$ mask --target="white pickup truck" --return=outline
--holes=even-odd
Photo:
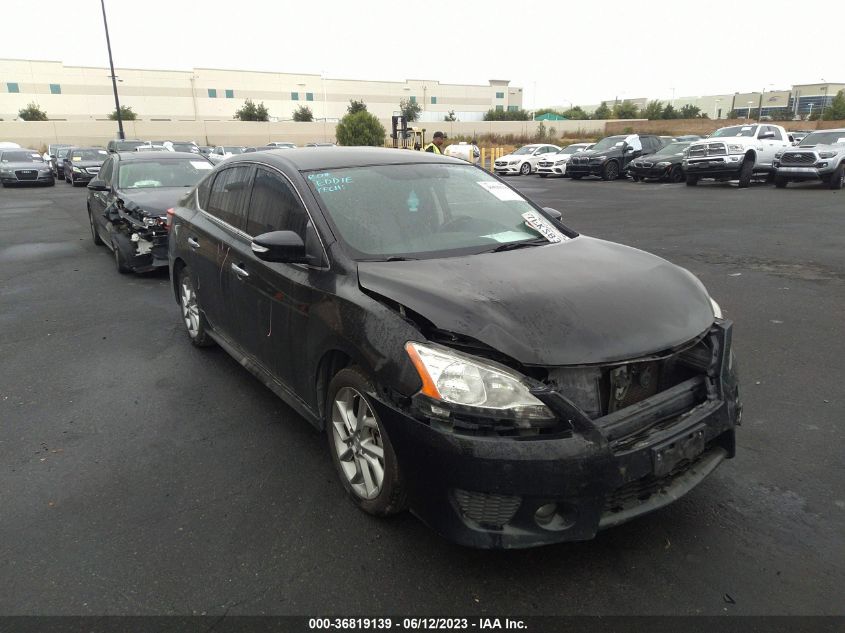
[[[718,129],[707,138],[690,144],[683,162],[687,186],[696,186],[700,178],[712,178],[723,181],[738,180],[741,188],[748,187],[754,174],[765,174],[771,178],[774,173],[773,163],[776,154],[791,146],[788,133],[782,126],[769,124],[750,124],[732,126]]]

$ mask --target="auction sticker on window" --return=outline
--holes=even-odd
[[[517,192],[502,183],[494,181],[479,181],[478,184],[500,200],[505,201],[522,201],[523,199]]]
[[[191,165],[195,167],[196,169],[201,170],[209,170],[213,168],[213,165],[207,162],[203,161],[190,161]]]
[[[523,214],[522,215],[526,225],[540,233],[544,237],[551,243],[557,243],[570,240],[569,238],[556,229],[546,218],[535,212],[530,211]]]

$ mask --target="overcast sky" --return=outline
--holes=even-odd
[[[106,0],[115,67],[162,69],[218,68],[325,74],[329,77],[377,80],[434,79],[446,83],[486,83],[488,79],[511,79],[511,85],[525,88],[525,107],[585,103],[618,98],[685,96],[788,88],[795,83],[845,82],[845,65],[841,51],[845,21],[845,2],[808,0],[631,2],[511,1],[429,0],[425,2],[268,0]],[[108,66],[99,0],[0,0],[4,24],[0,32],[0,58],[55,60],[69,65]]]

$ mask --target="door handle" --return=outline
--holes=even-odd
[[[190,247],[195,249],[199,248],[200,244],[196,239],[192,237],[188,237],[187,241]]]
[[[233,263],[231,265],[231,269],[235,272],[238,277],[249,277],[249,272],[237,264]]]

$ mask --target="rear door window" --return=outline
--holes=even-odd
[[[111,180],[114,163],[113,159],[110,157],[105,161],[98,174],[98,178],[104,181],[108,184],[111,184]]]
[[[250,201],[246,232],[250,235],[254,236],[273,231],[288,230],[297,232],[305,240],[305,229],[308,222],[308,216],[297,195],[287,180],[277,173],[262,167],[257,167]]]
[[[247,206],[250,194],[251,181],[254,168],[250,165],[230,167],[219,172],[213,181],[205,210],[229,225],[242,231],[246,229]]]

